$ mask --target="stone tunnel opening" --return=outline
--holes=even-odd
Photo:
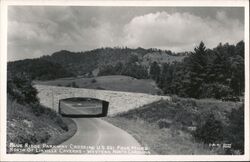
[[[99,117],[103,117],[107,116],[108,110],[109,102],[102,100],[94,98],[88,98],[75,97],[71,98],[68,98],[59,100],[59,114],[60,114],[65,117],[78,118],[84,118]]]

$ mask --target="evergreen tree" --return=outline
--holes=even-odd
[[[154,61],[151,65],[150,68],[150,74],[151,78],[157,81],[158,81],[159,77],[161,73],[161,71],[160,67],[157,62]]]
[[[202,90],[201,89],[202,84],[205,79],[206,75],[206,65],[207,67],[206,60],[206,48],[203,42],[201,42],[198,47],[197,46],[194,50],[194,52],[190,57],[190,61],[187,68],[189,68],[190,72],[190,77],[189,86],[186,93],[191,97],[198,98],[199,98],[200,95]]]

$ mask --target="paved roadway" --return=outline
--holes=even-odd
[[[76,148],[76,150],[81,147],[81,152],[76,151],[72,153],[91,154],[145,154],[146,152],[141,150],[140,144],[129,134],[123,130],[99,118],[72,118],[75,122],[77,126],[77,132],[71,138],[58,146],[67,146],[67,148]],[[79,109],[76,109],[69,104],[66,104],[68,107],[71,113],[77,111],[81,113]],[[59,151],[59,153],[68,154],[73,152],[62,150],[64,151]]]

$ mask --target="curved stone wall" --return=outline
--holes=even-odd
[[[58,112],[59,100],[68,98],[77,97],[84,97],[95,98],[103,100],[110,102],[109,103],[108,115],[111,116],[120,113],[125,112],[132,109],[138,108],[142,106],[162,99],[164,100],[168,100],[172,99],[168,96],[162,96],[152,95],[141,93],[122,92],[118,91],[97,90],[91,89],[78,88],[64,87],[51,86],[41,85],[37,85],[33,86],[38,90],[38,97],[40,101],[41,104],[52,109]]]

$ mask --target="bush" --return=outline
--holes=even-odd
[[[79,88],[79,86],[75,83],[77,82],[72,82],[71,85],[71,87],[75,88]]]
[[[195,138],[205,143],[206,144],[217,142],[219,142],[223,140],[223,129],[222,122],[218,120],[216,120],[214,115],[212,114],[210,114],[206,120],[204,124],[199,124],[195,132],[194,133]]]
[[[91,82],[92,83],[96,83],[97,82],[96,79],[92,79]]]
[[[37,116],[42,116],[40,115],[44,114],[45,110],[46,109],[42,106],[38,104],[32,104],[30,105],[32,109],[32,112]]]
[[[244,151],[244,105],[243,105],[238,109],[232,109],[232,110],[229,116],[229,124],[227,128],[227,132],[225,134],[226,138],[226,142],[232,144],[232,149],[237,150],[239,150],[243,155]]]
[[[32,107],[32,112],[37,116],[45,115],[49,117],[48,118],[52,119],[59,127],[66,131],[68,131],[68,127],[63,121],[60,115],[56,112],[50,109],[45,107],[38,104],[33,104]]]
[[[19,130],[19,134],[13,139],[11,140],[15,142],[15,143],[22,144],[24,145],[25,143],[32,144],[36,144],[38,141],[35,135],[30,133],[27,133],[24,129],[20,129],[22,130]]]
[[[228,86],[222,84],[216,83],[212,83],[214,84],[203,84],[202,89],[201,98],[209,98],[213,97],[211,98],[221,99],[223,97],[229,96],[228,95],[233,93],[233,90]]]
[[[51,136],[47,131],[40,131],[40,132],[35,134],[36,139],[36,143],[44,143],[48,141]]]
[[[39,102],[37,96],[37,90],[32,86],[31,79],[29,75],[25,73],[19,73],[15,75],[13,75],[10,73],[8,73],[7,89],[7,93],[15,100],[19,103],[23,103],[22,104],[26,103],[30,104],[33,103],[37,103]]]
[[[57,116],[55,119],[56,124],[58,124],[60,128],[61,128],[66,131],[70,130],[69,129],[67,125],[68,124],[65,124],[61,118]]]
[[[100,90],[104,90],[106,89],[98,86],[96,89]]]
[[[165,128],[169,128],[171,126],[172,122],[168,120],[164,119],[161,119],[157,121],[157,123],[160,129]]]

